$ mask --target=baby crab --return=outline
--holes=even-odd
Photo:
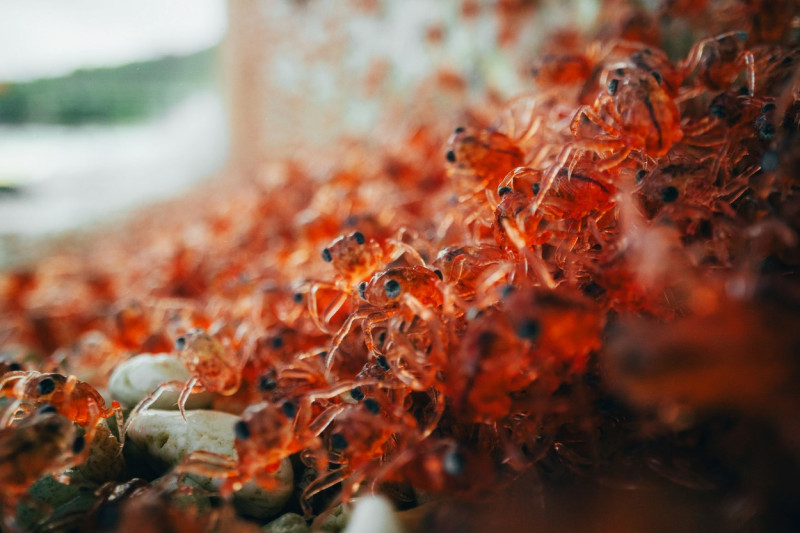
[[[407,445],[416,442],[419,437],[415,418],[399,404],[390,400],[388,395],[380,393],[373,396],[366,396],[357,403],[346,406],[330,422],[323,439],[329,462],[340,466],[328,471],[318,469],[321,474],[304,489],[300,502],[305,506],[314,495],[341,482],[342,491],[339,497],[345,502],[357,493],[362,484],[378,470],[385,456],[393,454]]]
[[[126,425],[126,429],[137,414],[151,405],[165,392],[180,392],[178,406],[181,413],[185,418],[185,404],[191,394],[206,391],[215,392],[224,396],[230,396],[238,391],[241,381],[241,368],[233,362],[234,356],[223,344],[203,329],[196,328],[188,331],[175,341],[175,348],[192,377],[185,384],[179,381],[172,381],[164,383],[140,402],[131,412]]]
[[[337,238],[322,251],[322,259],[333,266],[335,273],[335,283],[315,282],[311,284],[308,301],[309,310],[311,317],[321,330],[328,332],[335,331],[336,316],[341,316],[347,304],[357,293],[356,289],[359,284],[368,279],[385,265],[401,260],[408,264],[423,265],[424,261],[420,255],[414,248],[402,241],[403,234],[386,240],[383,247],[374,240],[368,240],[360,231]]]
[[[236,458],[202,450],[190,453],[179,468],[179,472],[225,478],[219,491],[224,497],[240,489],[244,484],[251,481],[266,490],[274,489],[276,482],[275,474],[285,459],[303,450],[310,450],[306,457],[315,458],[318,467],[327,467],[327,460],[318,437],[328,426],[335,417],[345,409],[345,404],[330,403],[321,410],[313,405],[314,400],[326,400],[349,390],[354,384],[346,384],[329,390],[310,393],[299,404],[292,401],[276,402],[263,402],[249,406],[233,427]]]
[[[449,172],[457,178],[462,184],[467,196],[483,191],[487,186],[491,189],[495,188],[508,171],[524,164],[524,155],[514,142],[506,135],[497,131],[483,130],[473,134],[463,128],[457,128],[448,143],[448,149],[445,156],[450,165]]]
[[[6,426],[20,410],[28,411],[48,404],[54,407],[61,415],[87,429],[86,440],[90,443],[99,420],[115,415],[118,427],[122,427],[122,417],[121,406],[117,401],[113,401],[110,407],[106,408],[104,399],[92,386],[79,380],[74,376],[67,377],[56,373],[41,373],[34,371],[15,371],[6,373],[0,380],[0,396],[14,398],[13,402],[8,406],[1,420],[2,426]]]

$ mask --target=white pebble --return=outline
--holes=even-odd
[[[344,533],[402,533],[403,530],[398,521],[393,508],[389,501],[382,497],[378,496],[366,496],[356,501],[355,505]]]
[[[236,458],[233,427],[240,417],[223,412],[206,410],[187,411],[185,422],[181,416],[180,412],[151,409],[140,414],[131,422],[127,436],[137,447],[159,467],[174,467],[181,463],[184,457],[194,451],[203,450]],[[278,485],[270,490],[265,490],[252,483],[245,484],[242,489],[234,494],[234,504],[241,513],[257,518],[265,518],[273,515],[281,509],[293,492],[293,472],[291,463],[287,457],[282,463],[275,475]],[[222,480],[212,480],[196,477],[197,481],[211,489],[220,484]]]
[[[117,400],[124,406],[131,408],[155,390],[163,383],[171,381],[187,382],[191,376],[179,358],[169,354],[141,354],[131,358],[117,366],[109,379],[109,389],[113,399]],[[162,393],[152,406],[158,409],[177,409],[178,392],[167,391]],[[186,405],[186,409],[196,409],[210,406],[214,394],[206,392],[190,395]]]

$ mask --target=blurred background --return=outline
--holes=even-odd
[[[37,243],[70,231],[103,229],[126,217],[134,207],[180,195],[212,176],[256,176],[268,160],[310,151],[330,150],[344,137],[369,142],[386,120],[434,112],[449,129],[468,102],[492,95],[500,101],[524,89],[524,66],[545,33],[545,23],[576,21],[591,26],[597,14],[595,0],[565,2],[519,0],[174,0],[27,0],[2,3],[0,21],[0,266],[29,258]]]

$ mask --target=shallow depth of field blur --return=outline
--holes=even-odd
[[[218,70],[219,47],[226,30],[225,6],[222,0],[169,1],[145,0],[135,2],[83,0],[68,3],[52,0],[5,3],[0,20],[0,264],[14,260],[40,238],[79,228],[91,228],[109,222],[136,205],[172,195],[219,168],[227,154],[226,120]]]
[[[257,174],[268,159],[297,154],[299,150],[326,151],[345,135],[366,142],[383,119],[430,109],[446,121],[471,101],[492,93],[499,101],[520,91],[523,86],[520,67],[542,39],[544,23],[591,25],[597,14],[594,0],[522,2],[508,16],[519,16],[519,28],[500,20],[504,13],[491,2],[474,2],[475,16],[465,25],[463,17],[464,1],[391,0],[136,0],[35,0],[4,4],[0,21],[0,266],[32,260],[46,246],[69,242],[64,236],[104,230],[129,217],[137,207],[178,196],[210,179],[222,179],[226,169],[240,176]],[[510,28],[517,30],[514,36],[500,34]]]

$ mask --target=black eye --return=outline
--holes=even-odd
[[[373,398],[368,398],[363,401],[364,406],[371,414],[378,414],[380,411],[380,406],[378,402]]]
[[[663,79],[660,73],[653,71],[651,73],[654,78],[659,85],[662,83]]]
[[[297,409],[296,405],[290,401],[285,401],[281,407],[283,412],[286,417],[292,419],[296,415]]]
[[[401,293],[401,285],[397,280],[391,279],[385,282],[384,287],[386,295],[389,299],[393,299],[398,297]]]
[[[55,390],[55,381],[51,378],[45,378],[38,383],[37,387],[37,391],[39,395],[47,395],[51,393]]]
[[[766,150],[763,155],[761,162],[761,166],[764,171],[770,171],[774,170],[778,167],[779,161],[778,153],[774,150]]]
[[[717,118],[726,118],[726,111],[723,105],[715,104],[710,106],[709,113],[713,116]]]
[[[673,186],[664,187],[661,191],[661,197],[663,202],[668,203],[674,202],[679,197],[679,192],[677,188]]]
[[[352,398],[357,401],[359,401],[363,400],[365,395],[360,387],[356,387],[352,389],[351,389],[350,393]]]
[[[9,364],[9,371],[18,371],[22,370],[22,368],[20,364],[16,362],[13,362]]]
[[[57,411],[56,407],[51,404],[43,404],[37,409],[37,413],[40,414],[55,414],[58,412]]]
[[[443,280],[443,274],[440,269],[435,269],[434,272],[440,280]]]
[[[512,188],[508,186],[505,186],[498,188],[497,192],[498,196],[502,196],[501,197],[505,195],[513,192]]]
[[[272,347],[276,349],[280,349],[284,344],[283,338],[280,336],[275,336],[277,337],[273,337],[271,341]]]
[[[365,239],[364,235],[360,232],[355,232],[353,235],[354,240],[358,243],[356,244],[362,245],[365,243]]]
[[[444,471],[449,474],[455,476],[460,475],[464,469],[464,458],[461,453],[454,451],[449,453],[444,457],[443,466]]]
[[[616,79],[613,79],[608,82],[607,88],[609,95],[613,96],[616,92],[618,88],[618,83],[620,82]]]
[[[330,250],[327,248],[323,249],[323,250],[321,254],[322,258],[325,262],[331,262],[332,260],[332,256]]]
[[[378,365],[381,369],[385,371],[389,371],[390,367],[387,360],[386,360],[385,356],[379,356],[375,359]]]
[[[505,285],[501,290],[501,296],[506,299],[509,295],[513,293],[515,289],[514,286],[509,284],[510,285]]]
[[[268,391],[273,390],[278,386],[277,382],[273,379],[269,377],[265,376],[260,376],[258,385],[260,390],[265,392]]]
[[[74,439],[72,446],[72,452],[75,454],[79,454],[84,450],[85,446],[85,439],[83,435],[79,435]]]
[[[637,184],[641,182],[648,172],[643,169],[641,169],[636,173],[635,177],[635,181]]]
[[[766,123],[758,129],[758,134],[761,139],[766,141],[771,139],[775,136],[776,129],[774,125],[769,123]]]
[[[521,338],[531,340],[535,339],[539,334],[541,330],[541,327],[539,322],[535,320],[524,320],[519,326],[516,331],[516,335]]]
[[[457,127],[454,131],[455,134],[459,134],[464,132],[465,130],[465,128],[463,127]]]
[[[446,154],[446,158],[448,162],[455,163],[456,161],[456,155],[454,151],[452,150],[448,150]]]
[[[538,183],[534,183],[531,188],[534,196],[538,195],[538,194],[540,191],[540,184]]]
[[[765,114],[776,109],[776,104],[775,104],[771,102],[770,103],[766,103],[761,109],[761,114]]]
[[[360,282],[358,286],[358,291],[359,295],[362,299],[366,299],[365,295],[367,286],[367,282]]]
[[[185,337],[178,337],[175,341],[174,346],[175,350],[180,351],[184,349],[186,345],[186,341]]]
[[[303,300],[303,294],[301,293],[295,293],[293,296],[293,301],[296,303],[301,303]]]
[[[249,427],[247,423],[243,420],[238,420],[234,425],[234,431],[235,437],[239,440],[247,440],[251,437],[251,432]]]
[[[348,446],[348,442],[346,438],[340,433],[336,433],[331,436],[331,447],[336,450],[343,450]]]

